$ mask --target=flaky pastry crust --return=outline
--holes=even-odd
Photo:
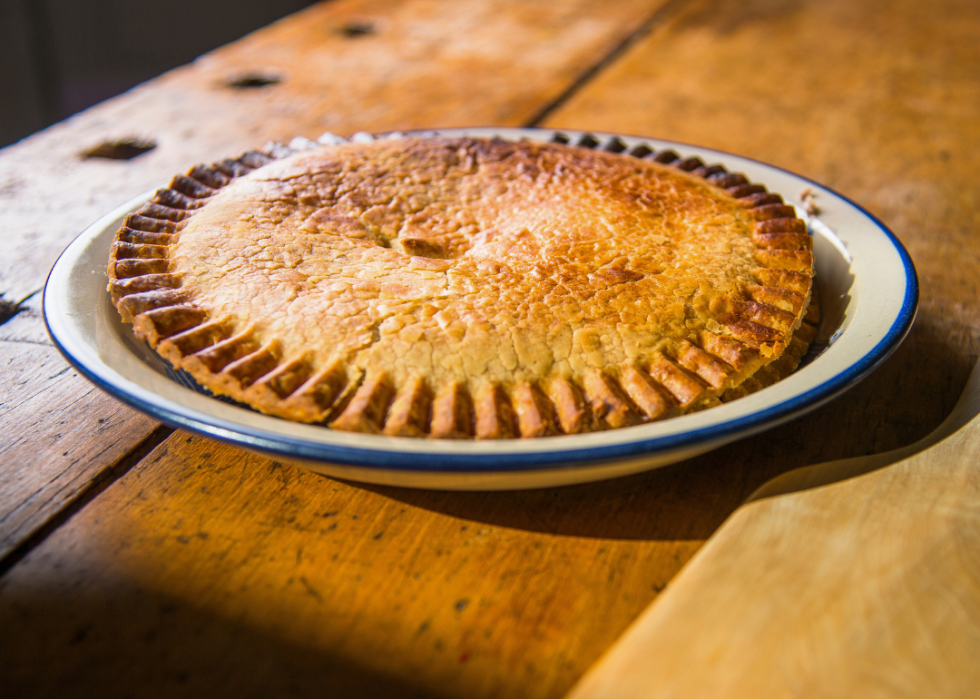
[[[616,153],[559,143],[435,137],[386,139],[320,147],[275,158],[276,150],[194,168],[126,219],[114,242],[109,267],[110,293],[123,319],[163,357],[207,388],[269,414],[344,430],[417,437],[482,438],[533,437],[622,427],[696,410],[744,395],[793,371],[813,337],[813,315],[807,323],[813,268],[810,236],[792,207],[743,176],[671,153]]]

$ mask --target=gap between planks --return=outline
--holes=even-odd
[[[653,14],[611,51],[585,71],[564,91],[550,103],[546,105],[531,119],[524,125],[528,127],[537,127],[544,123],[546,119],[559,109],[604,70],[612,64],[630,49],[635,44],[646,37],[669,17],[675,11],[691,0],[667,0],[669,1],[657,8]]]
[[[86,488],[38,529],[25,539],[0,560],[0,576],[5,574],[53,532],[99,495],[108,487],[134,467],[148,454],[167,439],[176,430],[161,424],[133,449],[92,480]]]

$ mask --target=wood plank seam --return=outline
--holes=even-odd
[[[590,83],[596,76],[613,63],[635,44],[645,38],[673,13],[690,0],[669,0],[662,5],[632,33],[625,38],[620,44],[585,71],[565,90],[550,103],[544,106],[525,126],[532,127],[541,126],[545,120],[572,98],[586,85]]]
[[[132,450],[96,476],[87,487],[79,492],[76,497],[38,529],[0,559],[0,577],[2,577],[34,548],[40,544],[51,534],[121,477],[139,463],[151,452],[171,435],[176,430],[161,424]]]
[[[14,339],[0,338],[0,343],[20,345],[27,345],[41,347],[54,347],[50,342],[44,342],[36,340],[15,338]],[[19,309],[23,311],[27,309]],[[68,370],[72,369],[68,366]]]

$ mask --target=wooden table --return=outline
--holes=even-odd
[[[950,410],[978,353],[980,173],[980,14],[974,0],[765,1],[675,0],[426,1],[334,0],[295,15],[0,152],[0,290],[22,310],[0,326],[0,684],[5,696],[106,695],[558,697],[565,693],[753,489],[778,474],[806,464],[895,448],[928,433]],[[291,136],[469,125],[539,125],[632,133],[695,143],[755,157],[820,181],[862,204],[892,228],[914,256],[922,287],[920,314],[908,340],[886,364],[851,392],[801,420],[706,456],[634,477],[592,485],[514,493],[440,493],[337,482],[156,423],[94,389],[65,363],[45,335],[38,292],[59,251],[86,225],[121,202],[196,164]],[[80,157],[99,144],[133,137],[153,139],[157,148],[129,160]]]

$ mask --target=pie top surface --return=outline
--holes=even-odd
[[[120,312],[157,351],[215,393],[226,394],[270,414],[339,428],[410,436],[483,437],[535,436],[623,426],[705,407],[734,392],[761,369],[785,356],[806,313],[811,291],[812,259],[806,227],[780,199],[737,175],[699,165],[689,172],[648,159],[558,144],[466,138],[405,138],[316,148],[270,162],[258,154],[195,169],[163,191],[119,232],[110,263],[110,287]]]

